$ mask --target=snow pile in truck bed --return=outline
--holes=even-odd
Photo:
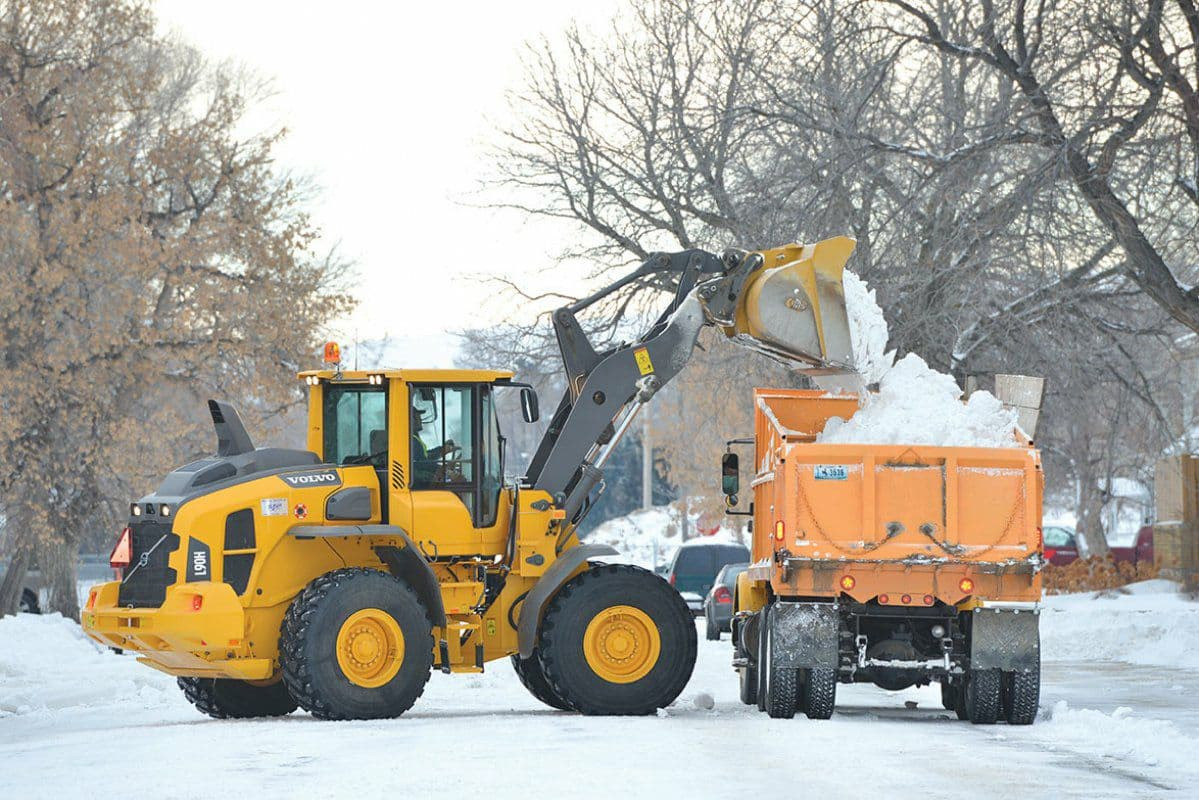
[[[976,391],[965,404],[961,402],[962,391],[951,376],[933,370],[917,355],[910,353],[882,375],[878,392],[865,394],[862,407],[847,421],[837,417],[831,418],[817,440],[826,443],[893,444],[981,447],[1017,447],[1014,435],[1017,417],[1014,410],[1006,409],[990,392]]]

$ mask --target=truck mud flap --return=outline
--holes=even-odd
[[[839,608],[836,603],[818,603],[777,601],[771,608],[769,623],[774,634],[774,652],[772,660],[779,666],[791,668],[836,668],[839,662],[838,648]]]
[[[970,662],[972,669],[999,669],[1005,671],[1029,670],[1038,668],[1040,655],[1039,630],[1039,609],[976,608],[972,613],[971,625]]]

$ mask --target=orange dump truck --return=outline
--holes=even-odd
[[[792,717],[798,710],[817,720],[832,716],[837,683],[870,682],[890,691],[939,681],[943,705],[975,723],[1031,724],[1038,708],[1040,664],[1038,623],[1042,565],[1041,518],[1043,478],[1039,454],[1026,439],[1009,448],[817,443],[816,436],[832,416],[848,419],[859,409],[858,396],[814,391],[756,389],[754,438],[731,441],[722,463],[723,486],[731,513],[753,514],[752,562],[736,586],[733,624],[734,666],[740,675],[742,700],[776,717]],[[736,510],[741,467],[734,445],[754,445],[751,510]]]

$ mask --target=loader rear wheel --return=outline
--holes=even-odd
[[[332,571],[312,581],[294,600],[285,615],[279,646],[284,683],[301,708],[322,719],[363,719],[396,717],[410,708],[422,693],[431,673],[433,640],[428,614],[411,587],[395,576],[372,569],[354,568]]]
[[[514,670],[523,686],[538,700],[556,709],[567,711],[573,710],[562,698],[555,693],[542,671],[538,656],[535,652],[529,659],[523,659],[518,655],[513,655],[511,659]]]
[[[239,680],[189,677],[181,677],[176,680],[187,700],[201,712],[216,719],[238,719],[282,716],[292,713],[297,707],[297,703],[290,695],[285,684],[280,679],[266,685]]]
[[[994,724],[999,717],[1001,694],[1001,672],[996,669],[976,669],[971,672],[965,688],[965,711],[972,724]]]
[[[539,658],[541,669],[556,695],[572,708],[589,715],[648,715],[676,700],[690,678],[697,654],[697,636],[692,614],[676,591],[652,572],[626,565],[605,565],[590,568],[564,585],[548,606],[540,629]]]
[[[807,718],[815,720],[826,720],[831,718],[835,707],[837,683],[837,670],[829,668],[810,669],[807,680],[803,685],[803,708]]]

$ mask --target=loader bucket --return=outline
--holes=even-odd
[[[810,245],[791,244],[769,250],[757,251],[764,259],[764,265],[749,278],[737,301],[733,328],[724,328],[725,334],[750,347],[789,362],[802,362],[794,368],[813,374],[853,372],[853,351],[842,279],[844,268],[857,243],[850,237],[839,236]]]

